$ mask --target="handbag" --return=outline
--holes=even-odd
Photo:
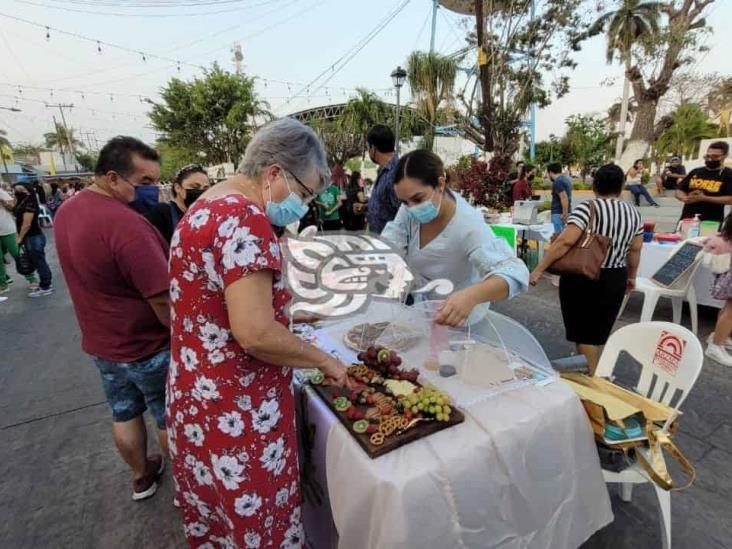
[[[546,270],[550,273],[558,275],[567,274],[575,274],[585,276],[593,280],[598,280],[601,273],[601,268],[612,242],[610,238],[596,233],[596,206],[595,201],[590,201],[590,218],[584,233],[567,253],[556,261]]]
[[[26,249],[24,244],[19,245],[19,254],[15,259],[16,269],[17,273],[23,276],[31,275],[35,270],[35,268],[31,258]]]
[[[691,486],[697,477],[694,467],[673,442],[672,437],[677,429],[676,423],[677,411],[667,406],[621,387],[603,378],[574,373],[565,373],[560,376],[577,394],[587,414],[594,434],[602,464],[609,466],[604,468],[618,472],[635,461],[639,464],[650,479],[664,490],[682,490]],[[670,476],[665,460],[665,453],[674,459],[687,478],[686,484],[678,487]],[[615,450],[611,456],[601,450],[602,446]],[[618,450],[625,454],[625,461],[618,454]]]

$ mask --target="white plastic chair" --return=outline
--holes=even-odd
[[[692,265],[671,287],[665,288],[654,283],[651,279],[640,277],[636,279],[636,287],[634,291],[644,294],[644,300],[640,318],[640,322],[646,322],[651,321],[659,299],[663,297],[671,299],[673,310],[673,323],[681,324],[682,311],[684,299],[689,302],[692,331],[695,335],[698,330],[698,321],[697,300],[693,282],[694,276],[701,263],[701,254],[699,254]],[[630,296],[628,293],[623,301],[618,317],[622,316]]]
[[[695,335],[685,328],[677,324],[665,322],[644,322],[626,326],[613,333],[607,342],[594,375],[611,379],[620,351],[628,352],[642,367],[640,378],[635,389],[638,393],[669,406],[675,394],[680,393],[673,409],[678,410],[696,382],[701,371],[704,357],[701,344]],[[621,499],[626,502],[631,501],[633,484],[651,483],[659,503],[661,522],[662,549],[671,549],[671,505],[670,492],[664,490],[651,480],[639,464],[635,463],[620,473],[603,470],[603,476],[606,483],[621,483]],[[681,356],[677,369],[673,375],[657,365],[654,358],[659,347]],[[673,421],[672,417],[663,428],[665,432]]]
[[[53,222],[52,217],[48,209],[45,205],[39,204],[39,216],[38,220],[42,227],[53,227]]]

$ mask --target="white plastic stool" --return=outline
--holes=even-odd
[[[658,285],[648,278],[637,278],[635,292],[644,293],[644,300],[640,322],[646,322],[651,321],[659,298],[663,297],[671,299],[673,310],[673,323],[681,324],[682,309],[684,300],[688,301],[691,319],[692,331],[696,336],[698,327],[697,301],[693,282],[693,278],[700,264],[701,253],[687,271],[673,286],[668,288]],[[622,315],[631,294],[627,294],[624,299],[618,317]]]
[[[39,215],[38,219],[41,226],[46,227],[53,227],[53,221],[50,212],[46,206],[41,204],[39,207]]]

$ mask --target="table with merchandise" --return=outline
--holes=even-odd
[[[554,373],[541,346],[526,328],[509,318],[492,311],[467,330],[454,330],[432,324],[430,302],[412,307],[373,302],[364,314],[313,326],[300,324],[293,329],[306,339],[348,363],[352,388],[327,387],[318,372],[299,371],[296,386],[304,503],[303,514],[309,542],[316,548],[492,547],[574,548],[614,519],[587,417],[578,398]]]

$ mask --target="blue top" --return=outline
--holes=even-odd
[[[571,210],[572,183],[568,177],[562,174],[555,179],[552,186],[552,195],[551,214],[562,214],[562,206],[558,195],[563,191],[567,192],[567,197],[569,202],[568,207],[568,214]]]
[[[396,196],[394,189],[394,181],[397,164],[399,160],[398,156],[394,154],[390,161],[380,170],[368,201],[367,218],[369,227],[369,231],[380,234],[388,222],[393,220],[400,206],[400,202]]]

